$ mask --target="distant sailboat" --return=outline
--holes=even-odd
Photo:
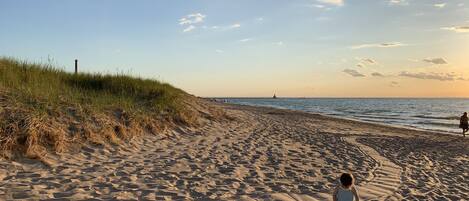
[[[275,93],[274,94],[272,98],[274,99],[277,99],[277,97]]]

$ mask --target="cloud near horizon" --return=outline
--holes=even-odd
[[[428,63],[431,63],[436,65],[439,65],[448,64],[446,60],[442,58],[429,58],[421,60]]]
[[[371,75],[371,76],[376,77],[384,77],[384,75],[380,73],[376,72],[373,72]]]
[[[390,82],[389,86],[392,87],[399,87],[399,82],[393,81],[391,82]]]
[[[365,77],[365,75],[355,70],[351,69],[345,69],[341,72],[343,72],[350,75],[354,77]]]
[[[444,30],[453,31],[459,33],[469,33],[469,26],[454,26],[452,27],[446,27],[440,28]]]
[[[385,43],[380,43],[368,44],[364,44],[352,46],[349,48],[354,49],[373,48],[389,48],[396,47],[407,46],[406,44],[399,42],[387,42]]]
[[[437,73],[433,72],[427,73],[421,72],[415,73],[404,71],[400,73],[399,76],[425,80],[431,80],[446,81],[465,80],[464,78],[453,73]]]

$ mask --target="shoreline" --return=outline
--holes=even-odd
[[[388,123],[376,122],[369,121],[363,120],[356,118],[344,117],[334,116],[332,115],[315,112],[311,112],[286,108],[270,106],[254,105],[240,104],[236,103],[232,103],[226,102],[228,103],[220,103],[223,104],[234,105],[239,106],[258,107],[265,108],[282,110],[286,110],[291,112],[295,112],[311,114],[339,120],[351,121],[359,123],[367,124],[386,127],[398,129],[404,129],[412,131],[427,133],[442,135],[457,136],[461,136],[462,134],[461,133],[453,132],[449,132],[440,130],[422,129],[414,127],[401,125],[396,125]],[[469,133],[466,134],[469,136]]]

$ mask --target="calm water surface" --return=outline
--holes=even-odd
[[[318,113],[334,116],[350,118],[364,121],[382,123],[428,130],[456,133],[460,133],[459,124],[459,118],[465,110],[469,113],[469,99],[395,99],[349,98],[310,98],[306,99],[296,98],[285,98],[273,99],[267,98],[263,99],[257,98],[229,98],[227,102],[238,104],[258,106],[266,106],[278,108],[297,110],[309,112]]]

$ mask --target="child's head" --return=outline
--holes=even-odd
[[[353,182],[354,184],[354,179],[352,175],[348,173],[343,173],[340,177],[340,181],[343,186],[347,188],[351,186],[352,186]]]

